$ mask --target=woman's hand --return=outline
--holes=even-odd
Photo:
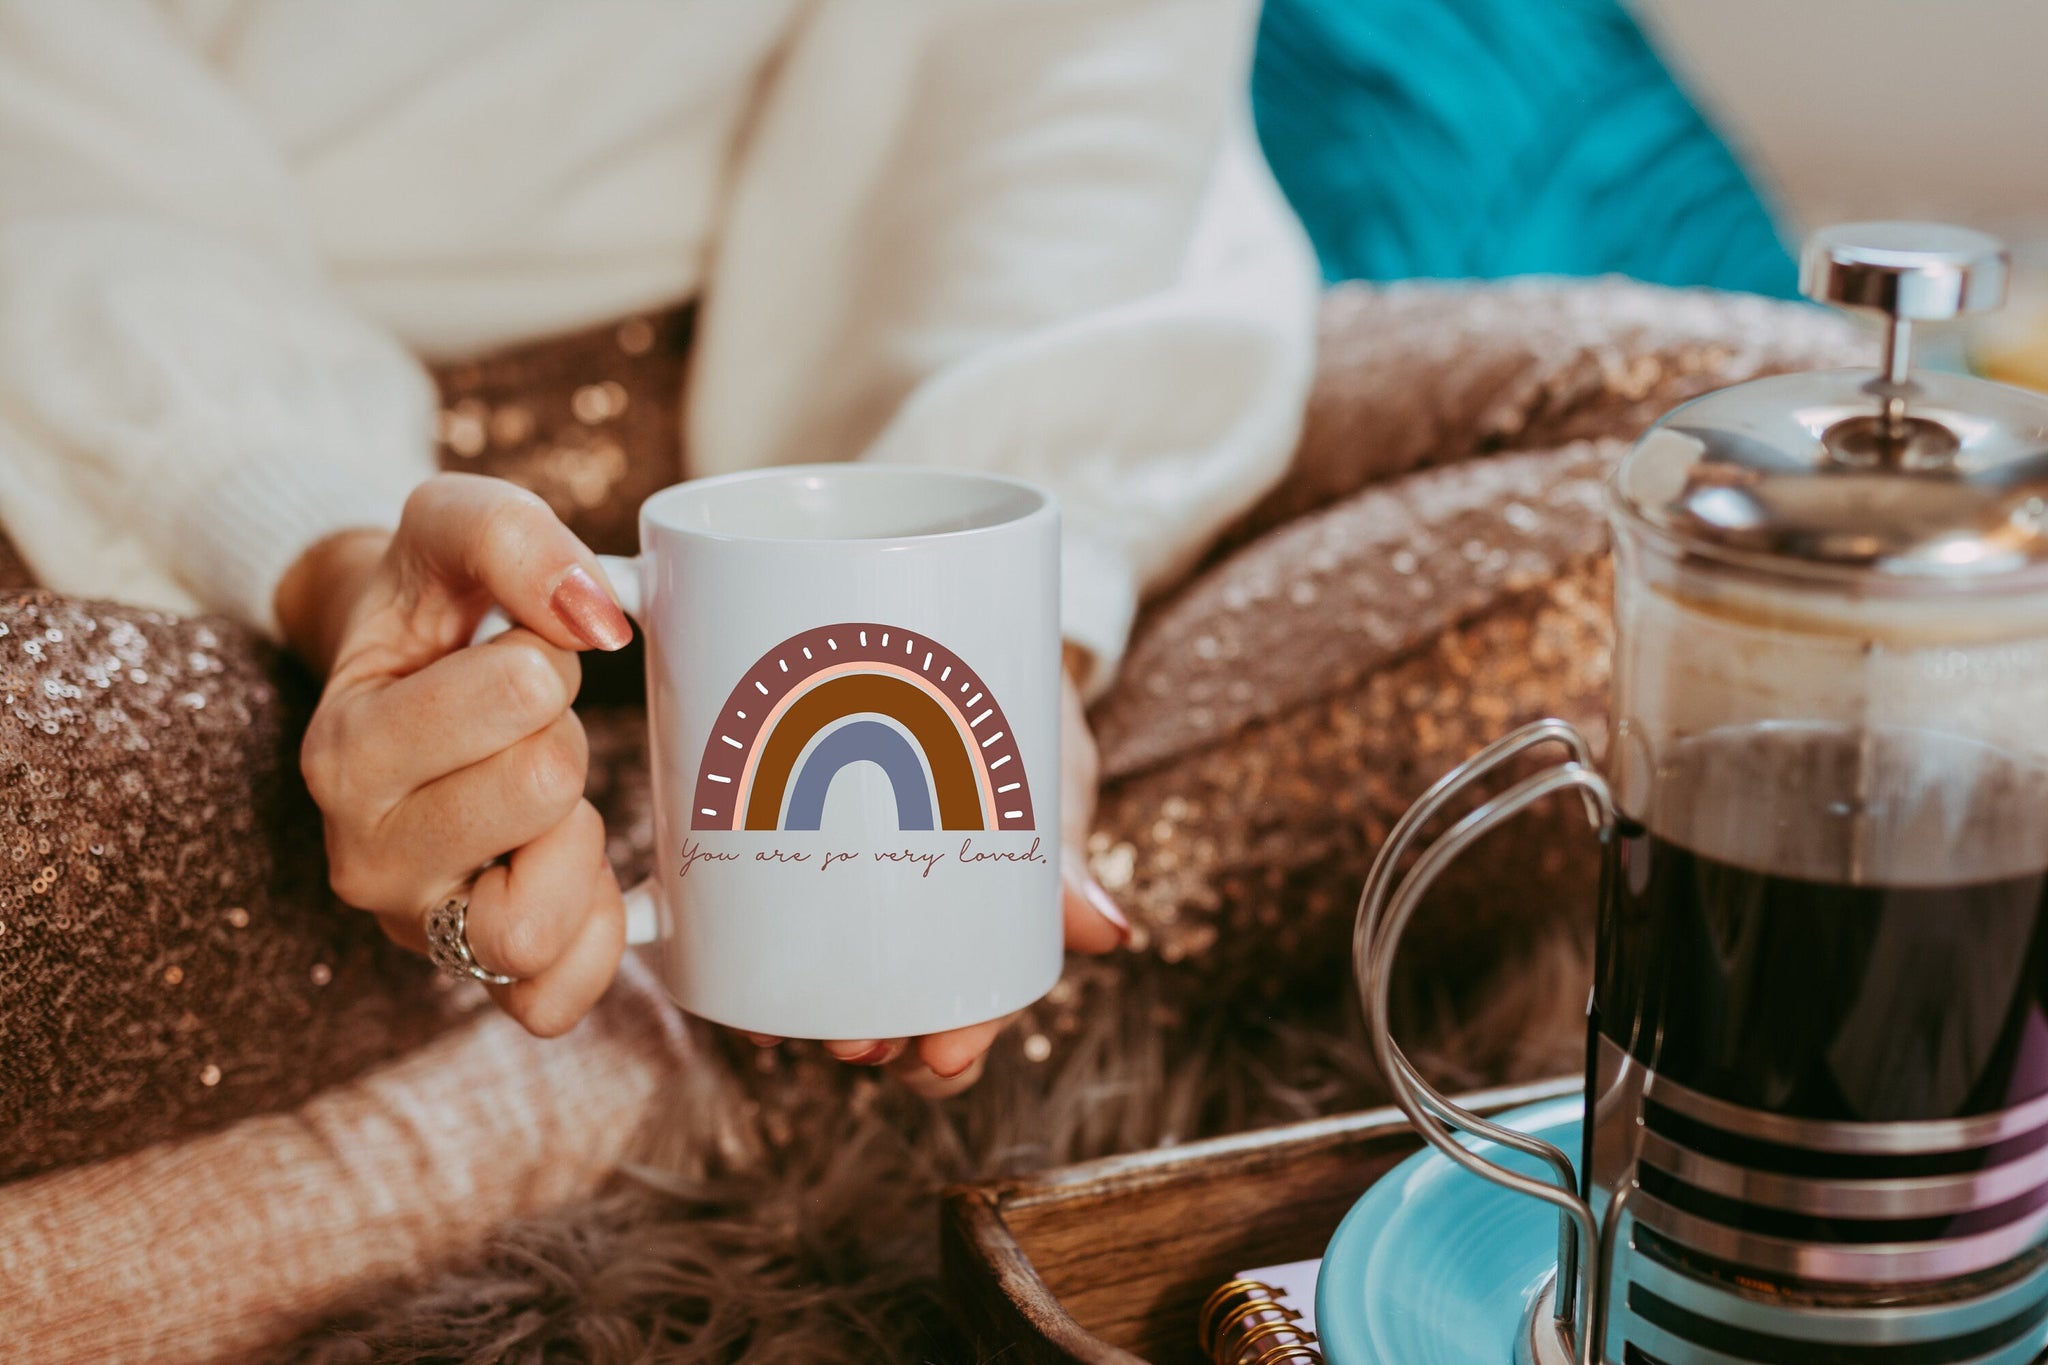
[[[1070,653],[1062,680],[1061,752],[1061,791],[1063,870],[1063,913],[1066,943],[1070,949],[1092,953],[1106,952],[1130,938],[1130,927],[1114,901],[1087,870],[1084,853],[1097,799],[1098,754],[1075,681],[1077,660]],[[1006,1018],[913,1040],[863,1040],[826,1043],[829,1053],[854,1064],[893,1067],[914,1090],[937,1099],[969,1088],[979,1077],[987,1050],[1011,1020]],[[764,1045],[777,1040],[758,1038]]]
[[[537,497],[499,479],[444,474],[423,484],[408,501],[397,533],[344,533],[309,550],[281,581],[276,602],[287,639],[327,681],[302,749],[302,773],[323,814],[332,886],[344,902],[376,913],[387,935],[424,952],[424,918],[431,907],[470,884],[467,937],[481,966],[518,980],[489,990],[501,1006],[537,1036],[563,1034],[589,1010],[611,982],[623,951],[626,926],[620,892],[607,862],[602,821],[583,794],[587,753],[582,727],[570,708],[581,678],[577,650],[622,648],[631,626],[605,587],[594,557]],[[521,627],[477,648],[465,648],[479,620],[495,602]]]

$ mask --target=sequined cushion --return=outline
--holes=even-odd
[[[1519,723],[1555,714],[1599,740],[1604,729],[1611,622],[1600,485],[1621,443],[1610,441],[1472,461],[1395,479],[1266,534],[1160,607],[1135,641],[1122,682],[1096,714],[1106,782],[1089,857],[1100,880],[1128,908],[1142,948],[1182,967],[1187,991],[1206,998],[1250,994],[1274,1001],[1347,985],[1352,911],[1369,861],[1391,826],[1431,781]],[[1491,835],[1442,878],[1404,950],[1404,964],[1444,988],[1481,979],[1590,904],[1595,849],[1581,816],[1559,801]]]
[[[1196,1013],[1218,998],[1294,999],[1349,990],[1351,914],[1370,859],[1388,829],[1432,781],[1522,721],[1558,714],[1598,740],[1604,731],[1610,615],[1601,479],[1635,434],[1654,417],[1698,393],[1766,373],[1871,362],[1870,340],[1817,310],[1739,295],[1674,291],[1616,281],[1565,285],[1552,281],[1479,287],[1420,285],[1332,290],[1323,307],[1320,364],[1301,444],[1285,478],[1225,536],[1202,573],[1152,604],[1139,623],[1115,689],[1094,711],[1105,781],[1089,859],[1130,912],[1144,950],[1178,964],[1181,992]],[[1564,922],[1588,934],[1595,849],[1577,809],[1561,800],[1486,838],[1441,880],[1404,946],[1404,963],[1435,992],[1478,991]]]
[[[0,1179],[113,1154],[288,1105],[431,1037],[450,1019],[446,999],[420,961],[388,942],[369,917],[341,907],[326,889],[320,820],[297,777],[296,741],[313,696],[309,679],[246,632],[217,619],[178,620],[136,609],[20,591],[0,593]]]

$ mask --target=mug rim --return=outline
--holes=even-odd
[[[1056,513],[1057,503],[1050,491],[1026,479],[986,471],[952,469],[929,466],[848,461],[776,465],[684,480],[653,493],[641,503],[638,516],[644,547],[646,529],[657,528],[670,533],[720,543],[804,546],[846,545],[868,548],[949,542],[1008,531]],[[879,536],[762,535],[684,525],[677,518],[680,507],[716,490],[738,484],[809,478],[861,480],[900,479],[1012,490],[1028,497],[1030,502],[1015,513],[983,524],[943,530]]]

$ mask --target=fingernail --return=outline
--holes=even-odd
[[[942,1072],[932,1069],[932,1074],[942,1080],[949,1081],[958,1079],[983,1063],[985,1059],[985,1053],[973,1057],[960,1067],[950,1072]]]
[[[1135,935],[1132,927],[1115,901],[1098,883],[1090,879],[1084,884],[1083,891],[1091,906],[1115,928],[1125,943],[1129,943]]]
[[[750,1032],[745,1035],[755,1046],[763,1048],[771,1048],[779,1045],[782,1040],[779,1036]]]
[[[557,617],[580,639],[592,647],[608,651],[622,649],[631,639],[631,625],[617,604],[586,570],[579,566],[571,569],[553,593],[550,605]]]
[[[887,1054],[888,1046],[887,1040],[828,1043],[826,1049],[830,1055],[843,1062],[854,1065],[874,1065]]]
[[[1077,887],[1091,908],[1114,927],[1125,942],[1130,942],[1134,934],[1131,925],[1115,901],[1078,859],[1070,859],[1067,866],[1068,880]]]

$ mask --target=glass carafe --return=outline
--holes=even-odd
[[[1616,635],[1609,751],[1597,769],[1574,734],[1550,721],[1509,737],[1439,784],[1390,837],[1361,903],[1358,963],[1382,1064],[1423,1133],[1463,1165],[1557,1205],[1562,1213],[1558,1291],[1518,1347],[1525,1358],[1649,1365],[1821,1360],[2034,1362],[2048,1343],[2048,399],[1966,377],[1911,372],[1911,325],[1995,305],[2004,287],[2003,250],[1982,235],[1922,224],[1866,224],[1819,233],[1803,259],[1804,287],[1817,298],[1881,310],[1890,321],[1883,368],[1782,376],[1722,390],[1675,410],[1644,435],[1611,481]],[[1588,1116],[1576,1165],[1546,1149],[1551,1182],[1511,1175],[1450,1138],[1454,1126],[1533,1152],[1542,1146],[1471,1118],[1422,1084],[1385,1030],[1389,967],[1400,933],[1436,870],[1493,824],[1556,792],[1577,788],[1602,831],[1606,856],[1587,1047]],[[1396,880],[1394,866],[1456,791],[1529,747],[1556,741],[1568,756],[1473,811]]]

